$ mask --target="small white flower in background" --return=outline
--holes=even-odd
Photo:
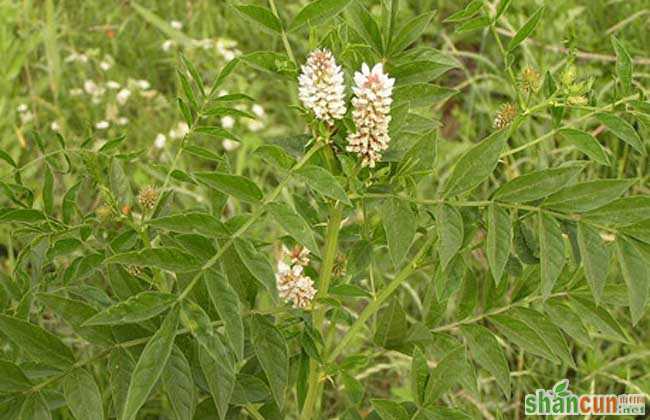
[[[30,111],[26,111],[19,114],[20,115],[20,119],[22,124],[26,124],[32,121],[34,117],[33,113]]]
[[[102,61],[101,63],[100,61],[99,67],[104,71],[108,71],[112,66],[112,64],[110,62],[106,61]]]
[[[225,116],[221,118],[221,123],[222,127],[226,129],[230,129],[234,127],[235,123],[235,119],[231,116]]]
[[[110,89],[115,90],[119,89],[121,87],[120,83],[117,82],[113,80],[110,80],[106,82],[106,87]]]
[[[168,52],[175,44],[173,40],[169,39],[163,42],[161,47],[163,51]]]
[[[118,125],[123,126],[127,125],[129,121],[127,117],[118,117],[116,121]]]
[[[216,41],[215,45],[217,52],[223,57],[225,61],[230,61],[237,57],[237,56],[241,55],[241,51],[236,48],[237,42],[233,40],[224,38],[220,38]]]
[[[83,90],[79,88],[72,88],[69,92],[70,96],[80,96],[83,94]]]
[[[353,108],[352,116],[358,132],[349,134],[347,139],[348,143],[347,150],[358,154],[362,160],[362,166],[374,167],[381,158],[382,152],[387,149],[390,139],[388,131],[389,123],[391,119],[390,114],[391,97],[395,79],[390,77],[384,72],[382,63],[377,64],[371,69],[364,62],[361,72],[356,72],[354,77],[355,85],[353,89],[355,96],[352,100]]]
[[[182,22],[176,20],[172,20],[170,23],[170,26],[175,29],[179,30],[183,28],[183,26]]]
[[[83,88],[86,93],[91,95],[95,95],[97,93],[98,89],[98,88],[94,81],[90,80],[86,80],[85,82],[84,80]]]
[[[303,309],[309,306],[317,292],[311,278],[303,274],[303,266],[298,264],[291,266],[280,260],[277,265],[276,282],[277,288],[280,298],[287,302],[291,302],[295,308],[299,308]]]
[[[109,122],[104,120],[97,123],[96,123],[95,127],[98,129],[103,130],[108,128],[109,126]]]
[[[142,90],[147,90],[151,87],[150,83],[147,80],[141,79],[135,82],[138,88]]]
[[[218,92],[218,96],[224,96],[228,95],[229,92],[227,90],[223,90],[223,89]]]
[[[173,139],[180,139],[184,137],[188,132],[189,134],[189,127],[186,122],[179,122],[176,127],[171,129],[169,133],[169,137]]]
[[[86,63],[88,62],[88,58],[85,54],[81,54],[74,52],[73,52],[64,59],[64,62],[68,63],[75,62]]]
[[[265,116],[266,114],[265,110],[264,109],[261,105],[257,104],[253,104],[255,105],[252,105],[251,110],[255,115],[261,118]]]
[[[239,148],[240,144],[240,143],[234,140],[228,139],[224,139],[222,142],[222,147],[223,147],[225,151],[230,152],[235,150]]]
[[[166,137],[164,134],[160,133],[158,133],[155,138],[154,143],[155,148],[160,149],[164,148],[164,147],[166,143]]]
[[[257,120],[249,120],[247,123],[248,129],[253,132],[257,132],[263,129],[265,124],[261,121]]]
[[[310,54],[305,65],[301,66],[301,73],[298,79],[299,83],[299,97],[305,107],[314,112],[317,118],[329,124],[333,124],[334,120],[342,119],[346,112],[344,76],[340,66],[336,62],[331,52],[326,49],[317,49]]]
[[[123,88],[125,89],[122,89],[117,93],[116,98],[117,102],[121,105],[124,105],[127,101],[131,95],[131,91],[129,89]]]
[[[27,111],[28,111],[28,106],[25,104],[21,104],[17,106],[17,110],[19,113],[23,113]]]
[[[53,121],[50,126],[51,130],[56,131],[60,131],[60,126],[57,121]]]

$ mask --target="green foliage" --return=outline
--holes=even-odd
[[[451,419],[523,417],[523,396],[543,387],[563,396],[569,393],[650,394],[647,305],[650,293],[650,212],[648,146],[650,126],[647,80],[647,11],[634,2],[532,2],[354,0],[106,3],[69,4],[47,0],[41,9],[28,2],[0,2],[0,92],[0,292],[0,419],[326,419]],[[341,72],[341,114],[328,119],[314,109],[333,106],[337,86],[310,102],[336,66],[317,69],[315,86],[307,86],[307,57],[316,49],[329,50]],[[384,65],[361,84],[363,66]],[[350,141],[356,133],[369,150],[357,153]],[[383,83],[385,89],[363,98],[364,93]]]

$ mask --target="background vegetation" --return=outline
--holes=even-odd
[[[568,377],[573,392],[650,394],[647,301],[650,272],[650,205],[648,176],[650,11],[647,1],[371,1],[319,0],[311,10],[305,1],[206,1],[132,2],[0,0],[0,245],[0,418],[340,418],[521,418],[523,395]],[[344,70],[348,87],[362,62],[383,62],[389,75],[396,78],[389,149],[375,170],[360,169],[353,154],[344,153],[345,133],[354,127],[348,117],[333,131],[313,120],[298,102],[296,79],[308,53],[321,45],[330,48]],[[309,310],[295,309],[275,297],[273,270],[282,245],[305,244],[313,253],[307,272],[321,292]],[[140,192],[152,185],[152,210]]]

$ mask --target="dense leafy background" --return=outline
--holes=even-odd
[[[650,278],[650,206],[647,151],[650,132],[648,3],[643,1],[435,1],[379,0],[129,2],[69,1],[14,2],[0,0],[0,187],[0,264],[0,419],[46,419],[381,418],[385,419],[522,418],[522,395],[568,377],[573,392],[650,393],[647,304]],[[395,81],[390,147],[376,170],[361,169],[344,147],[349,118],[330,131],[298,106],[296,77],[307,53],[318,46],[330,47],[349,79],[362,63],[383,62]],[[321,290],[313,306],[304,312],[276,299],[274,268],[281,244],[300,244],[313,251],[309,274]],[[153,210],[143,209],[136,197],[149,184],[160,193]],[[518,114],[500,131],[492,124],[512,103]],[[524,76],[526,68],[539,75],[539,85]]]

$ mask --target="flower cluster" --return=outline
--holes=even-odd
[[[303,271],[305,266],[309,265],[309,251],[301,246],[297,246],[290,250],[283,247],[282,254],[277,266],[276,283],[279,296],[286,302],[291,302],[295,308],[299,308],[303,309],[309,306],[317,291],[314,286],[311,278],[305,275]]]
[[[331,52],[326,49],[317,49],[310,54],[305,65],[301,67],[302,72],[299,78],[299,97],[305,107],[312,111],[317,118],[331,125],[334,120],[342,119],[346,111],[344,77],[341,68],[336,62]]]
[[[386,74],[381,63],[377,64],[371,69],[364,62],[361,72],[356,72],[354,77],[355,85],[353,89],[355,96],[352,101],[354,107],[352,115],[357,129],[357,133],[351,133],[348,137],[348,143],[347,150],[358,154],[361,158],[363,166],[373,167],[381,158],[382,152],[387,149],[390,139],[388,129],[391,118],[389,114],[392,101],[392,92],[395,80]]]
[[[503,105],[499,111],[496,115],[494,119],[493,125],[497,130],[502,129],[510,125],[516,117],[518,113],[517,109],[515,105],[511,103],[506,103],[508,104]]]

